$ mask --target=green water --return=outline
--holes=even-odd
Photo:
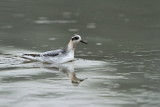
[[[0,107],[69,107],[73,106],[80,107],[133,107],[160,107],[160,51],[160,8],[158,0],[150,1],[152,0],[75,0],[0,0]],[[77,60],[73,62],[56,66],[53,64],[47,64],[39,62],[31,62],[28,60],[18,57],[20,53],[42,52],[64,47],[66,45],[73,34],[79,34],[89,43],[88,45],[78,44],[75,55]]]

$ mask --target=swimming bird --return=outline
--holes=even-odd
[[[85,44],[88,44],[82,40],[80,35],[76,34],[73,35],[75,36],[72,36],[66,48],[54,50],[45,52],[38,54],[23,54],[23,56],[21,57],[33,60],[42,61],[40,62],[55,63],[63,63],[71,61],[75,60],[74,59],[74,54],[77,43],[81,42]]]

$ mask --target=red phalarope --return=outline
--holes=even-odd
[[[54,51],[48,51],[43,53],[37,54],[23,54],[23,58],[32,59],[30,60],[35,60],[43,62],[56,63],[63,63],[71,61],[75,60],[74,59],[74,54],[75,48],[77,43],[81,42],[85,44],[88,44],[82,40],[80,35],[74,34],[74,35],[70,40],[66,48],[62,49],[52,50]]]

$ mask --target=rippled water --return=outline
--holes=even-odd
[[[41,0],[37,1],[29,0],[1,0],[0,3],[0,107],[69,107],[74,106],[78,107],[82,106],[87,107],[89,106],[94,107],[160,107],[160,101],[160,41],[159,43],[160,35],[160,17],[159,13],[160,9],[158,1],[140,0],[129,1],[119,0],[87,0],[83,1],[67,0]],[[42,52],[63,47],[67,44],[71,36],[76,33],[81,35],[83,39],[89,43],[88,45],[78,44],[76,51],[76,61],[58,65],[36,62],[35,62],[19,57],[20,54],[25,53]]]

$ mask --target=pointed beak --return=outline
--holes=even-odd
[[[88,43],[83,41],[84,40],[79,41],[85,44],[89,44]]]

